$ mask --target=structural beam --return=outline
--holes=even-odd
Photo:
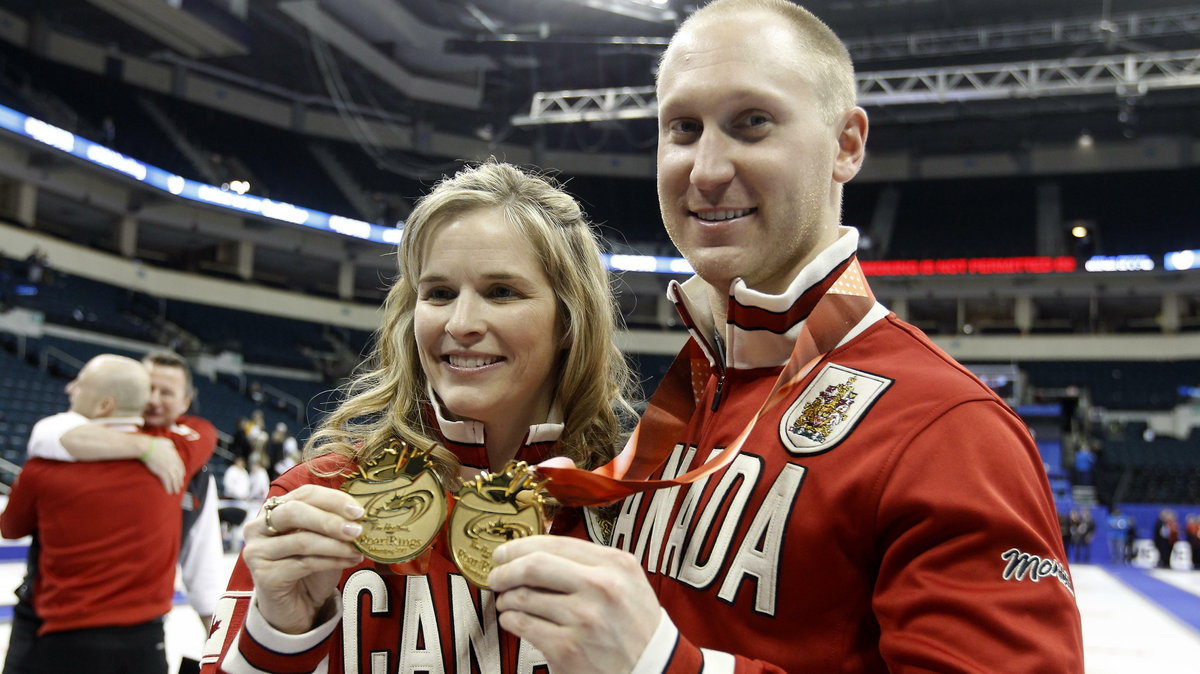
[[[359,35],[334,16],[325,11],[316,0],[287,0],[278,4],[279,10],[309,30],[313,34],[348,57],[398,91],[415,99],[468,109],[480,109],[483,93],[481,84],[465,85],[423,76],[412,72],[362,39]]]
[[[218,57],[247,54],[249,50],[235,37],[228,35],[220,29],[180,8],[177,3],[170,3],[159,0],[87,0],[92,4],[169,47],[191,58]]]
[[[1127,54],[1106,56],[860,73],[856,77],[859,104],[870,107],[1013,99],[1025,99],[1111,93],[1117,96],[1139,96],[1153,90],[1200,86],[1200,50]],[[647,118],[657,115],[657,100],[652,86],[539,92],[534,95],[528,115],[513,116],[515,125],[528,125]]]
[[[1200,34],[1200,8],[1188,7],[1083,18],[1015,23],[964,29],[928,31],[845,39],[845,43],[855,62],[901,58],[936,56],[947,56],[1003,50],[1017,50],[1124,40],[1146,40],[1179,35]]]

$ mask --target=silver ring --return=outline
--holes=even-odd
[[[284,502],[277,496],[271,496],[265,501],[264,508],[264,518],[267,531],[269,535],[274,536],[279,535],[280,531],[273,526],[272,519],[272,510]]]

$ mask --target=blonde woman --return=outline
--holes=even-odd
[[[430,460],[448,492],[483,471],[498,471],[513,459],[533,463],[563,455],[585,468],[607,462],[618,445],[632,375],[615,345],[616,312],[595,233],[576,202],[549,180],[501,163],[485,163],[441,182],[414,209],[398,251],[400,275],[390,290],[371,357],[347,386],[344,400],[309,441],[306,461],[274,481],[267,509],[246,526],[246,544],[218,613],[221,620],[206,645],[205,672],[311,671],[324,661],[330,672],[387,671],[527,671],[543,661],[540,654],[499,628],[491,592],[470,586],[455,565],[440,533],[436,543],[411,564],[389,565],[366,560],[352,542],[362,535],[363,507],[341,489],[349,478],[393,464],[398,438],[417,448],[436,445]]]

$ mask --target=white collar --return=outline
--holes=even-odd
[[[446,440],[465,445],[485,445],[486,436],[484,423],[476,420],[451,420],[441,401],[427,382],[427,393],[431,402],[440,431]],[[525,441],[526,446],[537,443],[558,441],[564,429],[563,417],[560,405],[555,401],[551,406],[547,419],[544,423],[531,425]]]

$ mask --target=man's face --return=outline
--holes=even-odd
[[[767,292],[782,292],[799,269],[836,238],[841,189],[833,177],[840,127],[823,120],[816,82],[792,33],[772,12],[751,11],[734,16],[708,17],[677,35],[662,66],[658,86],[659,115],[658,192],[664,225],[672,240],[704,280],[723,293],[735,278],[742,277],[751,288]]]
[[[180,368],[166,365],[147,364],[151,384],[150,396],[144,412],[144,420],[146,427],[163,428],[173,425],[179,416],[185,413],[191,404],[191,396],[184,371]]]

